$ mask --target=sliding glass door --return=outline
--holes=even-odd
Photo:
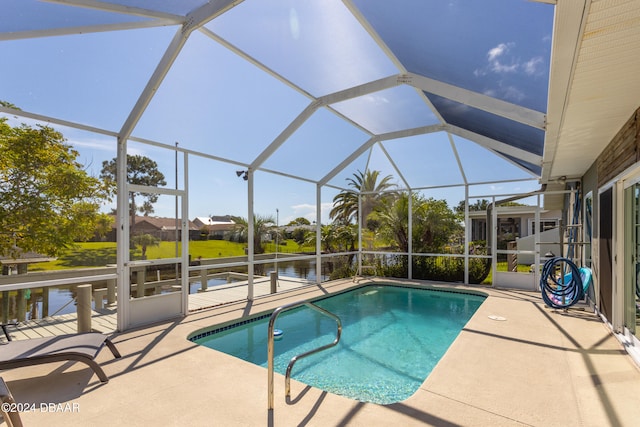
[[[640,338],[640,237],[640,183],[635,183],[624,189],[625,221],[625,255],[624,259],[625,264],[624,297],[624,322],[625,326],[631,333]]]

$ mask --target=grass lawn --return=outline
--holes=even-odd
[[[76,247],[70,248],[65,251],[54,261],[42,263],[37,263],[29,265],[29,271],[60,270],[87,267],[103,267],[108,264],[116,264],[116,242],[85,242],[83,243],[78,243]]]
[[[517,268],[517,272],[522,273],[528,273],[530,268],[530,264],[518,264]],[[502,272],[506,272],[508,267],[508,263],[506,262],[498,262],[497,265],[497,271]],[[480,284],[492,284],[492,270],[490,270],[488,275],[487,278]]]
[[[57,270],[90,267],[103,267],[107,265],[116,263],[116,242],[84,242],[78,243],[76,247],[67,249],[57,260],[44,263],[38,263],[29,265],[29,271]],[[246,244],[219,240],[191,241],[189,245],[191,259],[204,258],[211,258],[244,256]],[[175,242],[160,242],[159,246],[147,247],[147,259],[172,258],[176,256],[176,247]],[[315,247],[300,247],[294,240],[285,240],[278,245],[279,252],[315,251]],[[137,247],[132,253],[131,259],[141,259],[141,250]],[[275,243],[271,242],[265,245],[266,252],[275,252]],[[178,255],[181,250],[180,242],[178,248]]]

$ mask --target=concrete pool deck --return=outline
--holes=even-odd
[[[36,405],[34,410],[20,414],[26,426],[182,426],[186,425],[201,426],[386,426],[390,425],[485,426],[633,426],[640,420],[640,371],[618,341],[596,315],[587,310],[556,311],[545,307],[537,293],[447,285],[441,287],[479,290],[489,295],[418,391],[406,401],[386,406],[362,403],[314,389],[292,380],[292,401],[284,401],[284,376],[275,374],[275,410],[267,412],[267,371],[263,368],[190,342],[185,338],[196,330],[278,307],[283,304],[353,287],[353,282],[340,280],[245,302],[232,304],[201,311],[184,318],[114,335],[113,340],[124,357],[114,360],[109,351],[102,351],[97,359],[111,379],[104,386],[85,364],[55,363],[0,372],[18,402]],[[506,320],[492,320],[497,316]]]

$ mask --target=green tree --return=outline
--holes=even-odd
[[[441,252],[445,245],[449,244],[453,238],[459,236],[460,232],[463,228],[458,219],[454,211],[449,208],[445,200],[437,200],[433,198],[426,198],[420,208],[414,211],[413,227],[414,231],[414,243],[415,251],[428,252]]]
[[[486,199],[476,200],[476,202],[469,205],[469,211],[485,211],[489,207],[490,201]],[[461,200],[455,208],[455,212],[460,215],[464,217],[465,205],[465,201]]]
[[[311,222],[307,219],[303,217],[299,217],[294,220],[289,222],[287,225],[288,226],[311,225]]]
[[[453,236],[458,236],[462,227],[459,223],[454,212],[447,206],[446,200],[438,200],[431,198],[427,198],[412,192],[412,230],[413,252],[440,252],[446,244],[450,243]],[[390,241],[394,242],[396,247],[402,252],[408,252],[409,236],[408,228],[409,208],[409,193],[403,192],[394,201],[386,204],[384,209],[380,209],[376,215],[381,224],[380,234]]]
[[[321,250],[328,253],[335,252],[334,247],[336,237],[335,232],[337,228],[335,224],[330,224],[321,226]],[[305,245],[315,246],[317,241],[317,235],[316,231],[308,231],[305,235]]]
[[[393,242],[401,252],[408,252],[409,246],[408,221],[409,209],[409,197],[407,192],[402,192],[396,200],[388,204],[376,214],[381,226],[380,231],[381,236],[386,239]],[[423,208],[423,200],[420,200],[418,195],[413,194],[412,206],[415,213]]]
[[[0,100],[0,106],[2,106],[10,108],[17,110],[21,110],[20,108],[11,103],[6,101]]]
[[[358,218],[358,195],[361,194],[362,214],[363,225],[367,227],[367,222],[371,213],[375,210],[386,200],[395,198],[395,194],[387,192],[395,188],[395,184],[392,183],[392,175],[387,175],[379,181],[380,171],[375,171],[367,170],[366,173],[359,171],[355,173],[353,178],[347,178],[348,185],[353,188],[353,191],[343,191],[336,195],[333,200],[333,207],[330,213],[330,218],[341,224],[346,224],[357,222]]]
[[[298,245],[302,245],[305,243],[306,239],[307,230],[299,227],[300,228],[295,228],[290,234],[290,238],[294,240]]]
[[[260,254],[264,253],[264,248],[262,241],[263,236],[269,234],[275,226],[275,221],[273,217],[269,216],[254,215],[254,231],[253,235],[254,249],[254,254]],[[232,217],[232,219],[235,223],[234,232],[239,236],[241,241],[248,241],[249,224],[246,218],[240,217]]]
[[[156,187],[166,185],[165,177],[158,169],[157,163],[148,157],[139,155],[127,155],[127,180],[129,184]],[[131,219],[130,224],[132,231],[135,224],[135,217],[137,211],[146,216],[154,212],[153,205],[158,199],[158,194],[150,193],[130,192],[130,201],[129,206]],[[117,173],[117,157],[109,161],[103,161],[103,165],[100,177],[109,185],[112,190],[115,189]],[[142,204],[137,204],[136,197],[142,197]]]
[[[99,223],[105,220],[99,209],[102,203],[108,199],[108,191],[102,181],[89,175],[77,161],[79,153],[67,144],[62,134],[50,127],[39,125],[32,127],[24,124],[12,128],[5,119],[0,119],[0,214],[0,230],[3,235],[0,239],[0,251],[3,256],[20,257],[21,253],[34,252],[55,256],[76,241],[89,239],[93,236]]]
[[[160,246],[160,239],[150,234],[136,234],[138,235],[131,236],[131,240],[134,245],[141,247],[141,255],[143,260],[146,260],[146,252],[148,247],[153,246]]]
[[[114,216],[105,214],[101,214],[96,223],[95,236],[97,237],[104,236],[111,231],[114,221]]]
[[[341,224],[333,223],[321,226],[321,249],[323,252],[330,253],[345,251],[355,251],[355,245],[358,239],[358,232],[357,227],[353,224]],[[305,244],[315,246],[316,242],[316,231],[307,231],[305,238]]]
[[[475,203],[469,205],[469,211],[485,211],[488,209],[491,202],[485,198],[480,200],[476,200]],[[465,201],[461,200],[455,208],[455,212],[462,217],[463,215],[464,217]],[[503,203],[500,203],[500,206],[523,206],[525,205],[517,202],[507,202]]]

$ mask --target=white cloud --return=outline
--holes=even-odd
[[[365,95],[363,98],[370,103],[374,105],[388,104],[390,103],[389,99],[384,96],[377,94],[373,94]]]
[[[538,56],[538,57],[531,58],[531,59],[523,64],[523,70],[524,70],[526,74],[531,75],[538,74],[540,71],[540,66],[543,65],[543,58]]]
[[[473,73],[477,77],[484,76],[491,72],[499,74],[514,73],[518,71],[523,67],[519,60],[511,55],[511,51],[515,48],[516,44],[513,42],[509,42],[505,43],[501,43],[487,51],[487,63],[484,67],[475,69]]]
[[[508,86],[502,90],[502,92],[507,100],[508,99],[515,101],[520,101],[524,99],[525,98],[525,94],[520,90],[513,86]]]
[[[519,64],[515,63],[508,65],[503,64],[498,61],[494,61],[491,65],[492,72],[493,71],[497,73],[509,73],[517,71],[519,67]]]
[[[510,47],[514,45],[513,43],[507,43],[509,44],[501,43],[499,45],[489,50],[488,54],[487,55],[490,62],[496,61],[498,57],[502,56],[504,53],[508,51]]]
[[[69,139],[67,142],[75,147],[82,147],[91,149],[96,150],[113,152],[115,156],[116,144],[114,140],[108,141],[97,139],[84,139],[86,140]]]
[[[526,97],[524,93],[515,86],[506,84],[511,79],[506,79],[506,75],[533,76],[537,76],[544,73],[544,68],[545,62],[543,56],[536,56],[524,61],[516,56],[516,44],[513,42],[498,43],[495,47],[488,50],[486,54],[487,62],[483,67],[474,70],[473,74],[477,77],[492,75],[498,75],[498,80],[493,87],[485,89],[484,94],[494,97],[499,97],[516,103],[521,101]]]
[[[487,56],[489,64],[489,68],[493,71],[497,73],[508,73],[517,71],[519,65],[516,61],[512,61],[508,64],[504,62],[505,56],[507,56],[512,48],[515,47],[515,43],[511,42],[507,43],[501,43],[497,46],[493,48],[488,51]]]

